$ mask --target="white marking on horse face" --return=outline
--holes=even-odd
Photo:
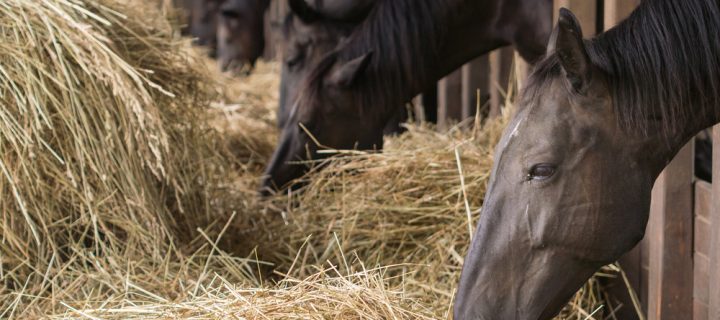
[[[522,123],[524,119],[519,121],[518,122],[514,128],[510,135],[510,139],[511,139],[517,136],[519,131],[519,127],[521,123]]]
[[[505,140],[500,151],[504,151],[512,140],[516,137],[519,136],[519,129],[520,125],[524,122],[525,118],[521,118],[523,119],[518,120],[515,126],[508,137]]]

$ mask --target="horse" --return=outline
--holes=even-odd
[[[352,8],[337,8],[337,2],[330,2],[335,5],[328,8],[320,7],[321,11],[309,17],[295,14],[293,10],[304,10],[292,6],[282,25],[282,33],[283,39],[281,47],[282,57],[280,92],[280,105],[278,111],[278,126],[282,129],[288,118],[292,105],[298,97],[302,79],[310,72],[312,67],[321,61],[326,55],[334,50],[350,34],[363,18],[363,13],[367,13],[368,8],[352,2]],[[391,135],[399,133],[403,130],[399,125],[407,119],[407,110],[398,108],[399,112],[389,120],[384,130],[385,135]],[[365,6],[371,6],[373,2],[366,2]]]
[[[293,12],[291,5],[291,10],[286,16],[283,22],[281,31],[282,39],[280,48],[282,57],[280,89],[278,115],[278,128],[283,128],[289,116],[292,105],[298,97],[302,79],[310,72],[312,67],[320,62],[325,55],[337,48],[340,42],[350,34],[357,24],[356,22],[339,19],[331,19],[319,14],[311,16],[305,15],[298,15]]]
[[[720,9],[717,0],[646,0],[624,22],[590,40],[583,40],[581,26],[570,11],[562,9],[545,56],[530,75],[516,111],[496,148],[494,163],[479,222],[464,263],[454,306],[454,319],[549,319],[556,315],[578,289],[601,266],[615,261],[635,246],[644,236],[648,219],[652,186],[664,167],[694,135],[720,121]]]
[[[218,18],[220,7],[224,0],[192,0],[189,15],[189,34],[194,37],[193,44],[200,46],[205,46],[209,48],[208,54],[212,57],[216,57],[217,51],[217,38]]]
[[[227,0],[220,6],[217,31],[217,56],[221,70],[228,71],[249,73],[254,67],[257,60],[263,53],[265,46],[265,32],[264,15],[270,4],[270,0]]]
[[[423,90],[430,87],[439,79],[473,58],[505,45],[514,45],[526,60],[532,62],[542,56],[552,27],[552,0],[527,1],[515,0],[452,1],[442,0],[376,0],[367,16],[340,47],[323,58],[304,79],[301,92],[290,113],[290,119],[285,123],[279,144],[265,172],[262,184],[263,190],[281,188],[307,171],[308,166],[290,163],[300,160],[321,159],[324,155],[317,152],[319,147],[316,141],[327,147],[341,149],[378,150],[382,148],[384,126],[406,102]],[[293,6],[306,9],[296,11],[300,15],[314,13],[304,0],[289,0]]]
[[[178,18],[182,24],[180,29],[181,35],[186,36],[190,35],[190,13],[193,7],[192,0],[171,0],[171,6],[177,10]]]

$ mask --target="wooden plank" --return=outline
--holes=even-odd
[[[709,281],[708,274],[710,261],[709,256],[709,241],[710,233],[709,219],[712,208],[712,186],[708,183],[704,181],[697,181],[695,184],[695,194],[694,213],[695,221],[693,271],[693,320],[708,320],[708,311]]]
[[[705,304],[698,302],[699,301],[694,301],[693,306],[693,320],[707,320],[708,318],[708,306]]]
[[[584,37],[589,37],[596,34],[596,28],[597,4],[596,0],[554,0],[554,17],[553,21],[557,21],[558,17],[559,9],[563,7],[571,10],[576,16],[580,22]]]
[[[518,92],[523,89],[530,72],[530,66],[520,55],[516,50],[514,54],[515,78],[515,84],[516,82]]]
[[[502,48],[492,51],[489,56],[490,73],[489,88],[488,90],[490,95],[490,106],[489,117],[495,117],[501,115],[501,108],[505,102],[512,66],[514,55],[514,51],[509,47]]]
[[[605,0],[604,13],[604,26],[606,30],[613,27],[623,20],[629,16],[640,3],[640,0]]]
[[[500,99],[497,86],[499,86],[500,78],[501,62],[501,54],[497,49],[489,54],[490,78],[488,91],[490,94],[490,106],[489,117],[492,118],[496,117],[500,115]]]
[[[720,318],[720,231],[718,227],[720,226],[720,164],[720,135],[720,125],[713,128],[713,164],[712,204],[712,208],[709,219],[711,227],[713,230],[711,237],[709,275],[708,319],[716,320]]]
[[[708,257],[701,254],[696,253],[694,257],[694,282],[695,286],[693,296],[695,302],[708,306],[709,298],[709,288],[708,284],[709,280],[709,266],[710,262]]]
[[[442,130],[446,130],[453,123],[461,120],[462,116],[462,72],[460,68],[440,80],[438,83],[438,127]]]
[[[711,239],[711,226],[708,220],[703,218],[696,215],[695,217],[694,230],[694,248],[695,252],[709,257],[710,253]]]
[[[669,319],[686,319],[693,311],[693,259],[693,166],[694,160],[693,141],[684,147],[659,176],[652,191],[653,202],[650,214],[655,221],[649,239],[649,258],[648,319],[652,320]]]
[[[706,181],[698,180],[695,183],[695,212],[696,218],[703,218],[709,222],[711,212],[712,208],[712,185]]]
[[[421,123],[426,122],[426,116],[424,111],[424,107],[422,101],[423,99],[422,94],[415,96],[411,101],[411,104],[413,108],[413,113],[414,119],[416,123]]]
[[[477,99],[481,99],[481,106],[484,102],[482,97],[487,95],[487,89],[489,85],[489,60],[487,54],[468,63],[462,67],[462,118],[465,119],[475,116],[477,107]],[[480,97],[476,96],[479,89],[480,91]]]

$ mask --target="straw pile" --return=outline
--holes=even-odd
[[[257,200],[255,192],[261,171],[275,144],[274,111],[277,99],[277,65],[260,63],[254,76],[235,82],[207,69],[151,3],[140,0],[8,0],[0,3],[0,200],[2,215],[0,250],[0,317],[148,318],[434,319],[447,317],[465,251],[483,199],[494,147],[506,119],[498,119],[473,132],[458,130],[439,134],[431,128],[410,126],[407,134],[389,140],[383,154],[351,153],[329,160],[324,170],[310,174],[303,192],[264,201]],[[563,319],[583,319],[608,300],[593,279],[564,312]],[[600,313],[607,315],[613,307],[606,305]]]
[[[171,283],[185,276],[196,278],[201,270],[188,270],[189,261],[174,245],[175,241],[192,246],[191,240],[198,236],[197,228],[208,228],[223,211],[212,203],[219,191],[215,186],[229,166],[216,145],[216,136],[204,120],[205,109],[215,95],[210,89],[213,82],[188,50],[187,41],[176,38],[174,29],[144,1],[7,0],[0,3],[0,168],[0,211],[2,215],[0,251],[0,317],[26,317],[63,312],[72,305],[126,299],[130,287],[159,288],[175,296],[181,284]]]

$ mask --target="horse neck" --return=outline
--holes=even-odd
[[[516,44],[525,58],[534,61],[545,53],[545,47],[551,28],[552,0],[529,1],[517,0],[385,0],[378,3],[375,9],[356,31],[341,56],[340,60],[349,60],[357,57],[369,48],[374,48],[375,67],[369,70],[369,86],[383,86],[383,102],[370,101],[371,105],[401,105],[432,85],[440,79],[474,58],[506,45]],[[388,24],[401,27],[394,30],[402,30],[405,34],[388,32]],[[538,10],[546,11],[546,17],[537,14]],[[434,8],[423,12],[419,8]]]
[[[523,58],[530,63],[534,63],[544,56],[552,27],[552,18],[553,0],[528,1],[518,0],[484,1],[461,1],[458,13],[459,19],[453,20],[453,24],[439,56],[443,58],[437,69],[438,78],[448,74],[470,60],[504,46],[513,45]]]
[[[595,63],[606,71],[617,115],[626,128],[639,131],[650,137],[647,143],[648,149],[660,150],[656,160],[663,165],[671,159],[685,143],[702,130],[720,122],[720,60],[720,11],[716,0],[651,0],[644,1],[630,17],[616,27],[593,40],[588,50]]]

